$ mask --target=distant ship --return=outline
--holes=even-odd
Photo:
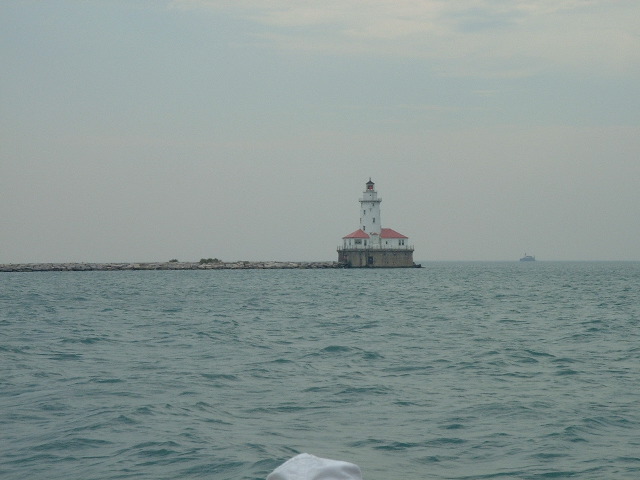
[[[535,261],[535,256],[529,255],[526,254],[526,252],[522,258],[520,258],[521,263],[522,262],[524,262]]]

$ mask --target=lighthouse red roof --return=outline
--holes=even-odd
[[[399,232],[389,228],[382,228],[380,237],[383,238],[389,239],[393,238],[402,239],[408,239],[408,237],[399,233]]]
[[[370,238],[368,234],[361,229],[359,229],[344,237],[342,238],[345,239],[368,239]]]

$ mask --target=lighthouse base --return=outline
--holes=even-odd
[[[338,250],[338,262],[342,264],[346,267],[361,268],[399,268],[416,267],[413,261],[413,249],[349,249],[343,248]]]

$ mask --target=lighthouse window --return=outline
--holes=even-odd
[[[373,219],[373,223],[375,223],[375,216]]]

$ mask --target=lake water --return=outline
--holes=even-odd
[[[301,451],[359,464],[365,480],[474,479],[640,479],[640,262],[426,263],[422,269],[378,270],[288,270],[0,273],[0,479],[262,479],[279,464]]]

